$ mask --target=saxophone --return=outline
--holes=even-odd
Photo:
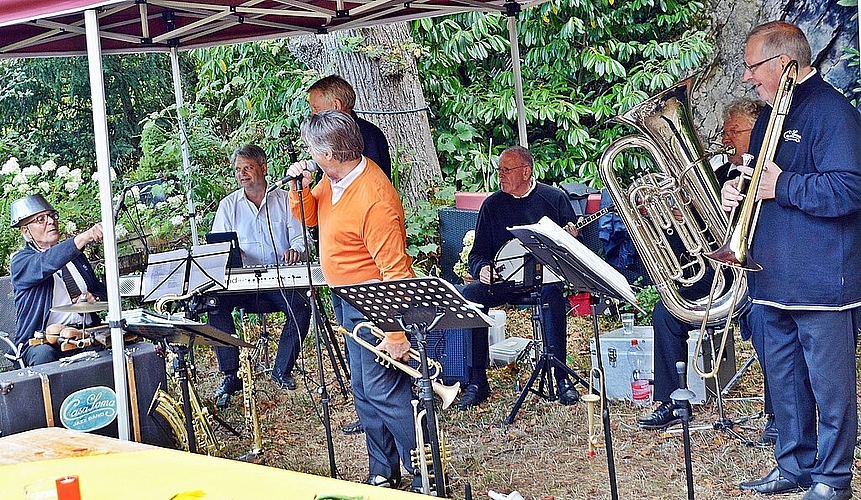
[[[159,384],[146,415],[151,415],[155,412],[162,416],[167,422],[171,428],[180,450],[189,451],[189,442],[182,402],[175,399],[168,393],[161,388]],[[193,429],[198,446],[196,451],[212,456],[216,456],[222,451],[209,421],[210,416],[207,408],[201,405],[193,386],[189,386],[189,399],[193,421]]]
[[[251,349],[247,348],[241,348],[240,359],[240,374],[243,384],[244,416],[246,430],[250,429],[252,434],[252,447],[250,451],[239,458],[247,462],[260,463],[263,461],[262,446],[262,437],[256,401],[256,391],[253,364],[251,360],[252,354]]]

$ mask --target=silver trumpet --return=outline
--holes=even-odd
[[[436,491],[445,491],[446,483],[446,478],[437,479],[434,474],[433,461],[433,453],[431,444],[424,439],[424,430],[427,424],[426,420],[428,417],[426,408],[419,409],[420,401],[412,399],[414,422],[416,437],[416,448],[410,451],[412,464],[414,468],[420,475],[422,479],[422,492],[430,496]],[[442,471],[446,469],[451,458],[451,453],[447,446],[443,431],[440,429],[436,413],[433,414],[436,420],[437,438],[439,443],[441,467]]]
[[[420,371],[401,361],[395,359],[387,353],[379,350],[375,346],[364,340],[357,333],[362,328],[367,328],[376,337],[381,340],[385,337],[384,332],[369,322],[363,322],[356,325],[352,333],[339,325],[338,329],[341,333],[349,336],[362,347],[374,353],[377,357],[377,361],[384,366],[396,368],[416,379],[422,378]],[[437,380],[442,371],[441,364],[437,360],[428,359],[429,368],[433,391],[442,400],[442,409],[447,409],[458,394],[460,385],[459,381],[452,385],[446,385]],[[410,349],[409,354],[412,360],[419,362],[419,353],[414,349]]]

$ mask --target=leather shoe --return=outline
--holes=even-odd
[[[647,416],[638,419],[637,424],[640,428],[650,430],[663,430],[670,426],[680,423],[682,420],[680,416],[676,415],[676,410],[682,410],[686,407],[681,404],[677,404],[670,402],[663,402],[654,412]],[[685,403],[687,406],[687,411],[691,413],[691,408],[689,403]]]
[[[740,490],[745,491],[751,491],[764,495],[777,494],[801,491],[803,488],[793,481],[782,476],[778,467],[776,467],[761,479],[742,482],[739,486]]]
[[[567,379],[564,379],[559,382],[558,391],[559,402],[563,405],[572,405],[576,403],[580,400],[580,395],[571,381]]]
[[[457,406],[459,410],[465,410],[471,407],[477,406],[488,399],[489,395],[489,390],[480,390],[478,386],[473,384],[469,384],[458,402]]]
[[[280,388],[290,390],[296,390],[297,385],[293,376],[288,374],[282,377],[277,377],[273,375],[271,378],[272,382],[276,384]]]
[[[346,425],[342,427],[342,432],[347,435],[358,434],[364,433],[364,428],[362,424],[359,420],[353,422]]]
[[[215,394],[216,406],[221,409],[228,407],[230,396],[234,394],[242,389],[242,380],[235,374],[225,374],[219,387]]]
[[[849,487],[842,489],[838,489],[823,483],[814,483],[812,487],[808,490],[802,498],[802,500],[849,500],[852,496],[852,489]]]
[[[400,484],[400,477],[396,477],[390,478],[380,475],[370,474],[366,480],[366,484],[379,487],[390,488],[398,488]]]
[[[777,440],[778,432],[773,415],[768,415],[767,418],[766,424],[760,437],[754,444],[758,448],[770,448],[775,446]]]

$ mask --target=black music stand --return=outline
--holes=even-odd
[[[427,429],[431,450],[436,496],[443,497],[447,496],[447,488],[443,467],[433,397],[433,391],[427,363],[427,333],[435,329],[452,329],[486,327],[492,325],[492,320],[481,311],[481,306],[468,301],[449,283],[436,276],[332,287],[333,293],[353,306],[383,331],[405,330],[416,339],[420,360],[421,377],[418,381],[419,397],[426,411]],[[423,475],[423,489],[430,494],[429,478]],[[423,449],[416,453],[424,453]]]
[[[183,317],[162,315],[141,309],[123,312],[123,318],[126,323],[125,330],[166,346],[177,354],[177,363],[175,368],[178,376],[183,402],[183,410],[188,441],[189,451],[193,453],[197,450],[193,418],[190,402],[187,355],[191,347],[196,345],[253,347],[253,345],[225,333],[211,326],[187,319]]]
[[[580,290],[589,291],[592,296],[591,311],[597,358],[598,370],[603,373],[603,367],[597,318],[598,314],[598,305],[606,300],[625,301],[629,303],[635,308],[642,311],[636,303],[636,298],[628,283],[622,275],[567,232],[547,217],[543,217],[538,223],[508,228],[538,260],[569,284]],[[618,499],[609,414],[605,387],[601,386],[601,396],[603,403],[602,416],[612,499]],[[509,419],[516,413],[516,406]]]

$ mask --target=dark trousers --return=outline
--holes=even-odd
[[[540,302],[547,305],[543,313],[544,342],[546,342],[548,350],[559,360],[564,363],[566,359],[566,314],[567,302],[562,293],[562,284],[553,284],[540,287]],[[487,285],[477,280],[463,288],[462,294],[466,299],[481,304],[485,313],[491,307],[513,303],[519,303],[530,294],[515,290],[509,283]],[[471,330],[471,343],[466,362],[470,384],[478,386],[480,390],[489,390],[486,372],[489,350],[487,328],[476,328]],[[560,370],[553,370],[557,383],[567,378],[566,372]]]
[[[218,308],[208,314],[208,324],[230,335],[235,335],[235,326],[232,313],[235,308],[244,308],[246,313],[285,312],[286,318],[279,340],[278,349],[273,367],[273,376],[282,377],[291,373],[299,354],[302,342],[307,334],[309,328],[311,311],[303,290],[285,290],[285,297],[278,292],[239,294],[224,294],[218,296]],[[216,347],[215,352],[219,370],[223,372],[235,372],[239,367],[239,348],[231,347]]]
[[[774,451],[781,474],[802,486],[818,481],[839,489],[849,487],[852,477],[853,452],[857,438],[855,335],[859,325],[855,317],[856,311],[809,311],[785,310],[753,303],[750,324],[753,334],[762,336],[769,388],[773,400],[775,419],[779,437]]]
[[[357,414],[364,428],[369,458],[369,474],[392,478],[401,476],[399,460],[408,471],[412,472],[410,451],[417,446],[412,403],[412,382],[409,376],[398,369],[385,367],[376,361],[376,355],[360,345],[350,337],[345,336],[351,377],[351,385]],[[350,331],[358,324],[367,319],[350,304],[333,295],[334,313],[339,324]],[[378,341],[365,327],[358,333],[363,340],[375,345]]]

